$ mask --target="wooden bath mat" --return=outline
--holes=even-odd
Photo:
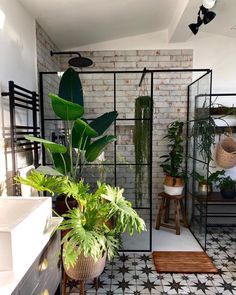
[[[178,252],[170,251],[156,251],[152,253],[155,266],[157,272],[178,273],[215,273],[213,274],[219,273],[217,269],[214,265],[210,257],[204,252],[191,252],[187,251],[183,252],[179,251]]]

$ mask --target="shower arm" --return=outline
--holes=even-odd
[[[73,54],[77,54],[80,58],[81,56],[79,52],[72,51],[70,51],[64,52],[66,51],[62,52],[53,52],[51,49],[50,54],[51,56],[56,55],[64,55]]]

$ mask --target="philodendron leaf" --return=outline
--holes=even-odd
[[[64,145],[49,141],[42,138],[40,138],[32,136],[25,135],[24,137],[28,140],[31,141],[42,143],[45,147],[46,148],[52,153],[66,153],[67,149]]]
[[[74,69],[70,68],[68,68],[64,73],[60,80],[59,91],[58,96],[68,101],[79,104],[83,107],[83,91],[81,81],[79,77],[79,75]]]
[[[75,120],[79,118],[83,115],[84,111],[84,108],[80,105],[76,103],[73,103],[62,98],[52,93],[49,93],[48,95],[51,99],[52,107],[56,115],[63,120],[67,121],[71,120]]]
[[[56,176],[63,176],[63,174],[49,166],[42,166],[44,165],[40,166],[35,170],[38,172],[45,175]]]
[[[116,141],[116,137],[112,135],[107,135],[95,141],[91,144],[90,145],[86,150],[85,157],[88,162],[92,162],[96,160],[96,159],[102,152],[107,145],[112,142]]]
[[[119,114],[115,111],[111,111],[113,112],[108,112],[99,117],[95,119],[89,124],[93,129],[97,131],[98,135],[99,136],[103,134],[111,125],[117,117],[118,115]]]

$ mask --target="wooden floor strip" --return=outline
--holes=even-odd
[[[152,253],[155,266],[157,272],[180,273],[215,273],[213,274],[219,273],[217,269],[214,265],[210,257],[204,252],[192,252],[188,251],[184,252],[180,251],[176,252],[172,251],[156,251]]]

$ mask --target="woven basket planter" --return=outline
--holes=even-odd
[[[227,135],[222,138],[217,145],[216,151],[216,155],[215,159],[217,164],[221,167],[227,169],[234,167],[236,164],[236,142],[232,136],[231,135]]]
[[[100,275],[103,271],[105,266],[106,260],[106,252],[102,258],[100,258],[96,263],[92,257],[86,257],[82,254],[80,254],[78,258],[75,266],[67,268],[64,263],[64,259],[63,257],[63,262],[64,268],[68,276],[72,279],[82,281],[99,277]]]

